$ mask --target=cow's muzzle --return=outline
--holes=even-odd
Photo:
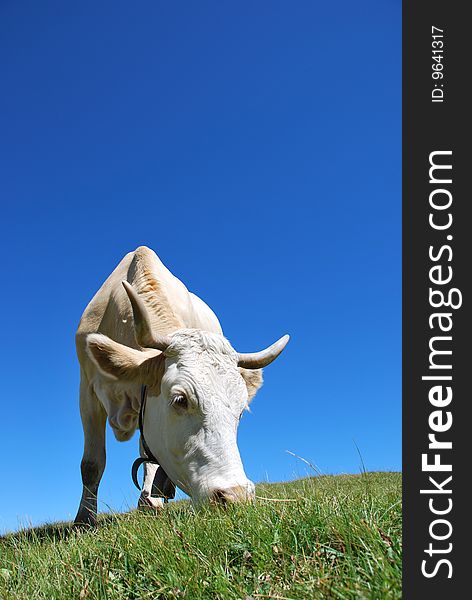
[[[225,505],[233,503],[249,502],[255,500],[255,492],[252,482],[246,486],[236,486],[224,489],[214,489],[210,495],[210,502],[219,505]]]

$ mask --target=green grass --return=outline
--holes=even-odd
[[[97,599],[166,598],[277,599],[336,598],[341,599],[366,598],[375,600],[401,597],[401,475],[397,473],[364,473],[360,475],[325,476],[305,479],[283,484],[262,484],[257,486],[257,497],[280,499],[273,501],[259,498],[254,506],[207,507],[195,513],[187,501],[171,503],[157,516],[136,511],[124,514],[102,517],[98,529],[81,531],[64,524],[50,525],[0,537],[0,599]]]

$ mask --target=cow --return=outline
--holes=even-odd
[[[80,369],[80,411],[84,435],[84,449],[81,464],[83,491],[75,523],[95,525],[97,516],[97,495],[106,460],[105,435],[107,418],[117,441],[129,441],[138,427],[144,385],[147,392],[146,410],[142,415],[142,432],[145,436],[147,451],[157,458],[168,479],[189,495],[197,505],[208,500],[225,503],[253,500],[255,492],[254,484],[245,475],[236,439],[239,420],[262,384],[262,370],[281,353],[290,338],[286,335],[261,352],[246,354],[237,353],[224,336],[219,321],[211,309],[168,270],[151,249],[141,246],[124,257],[86,307],[76,332],[76,346]],[[144,482],[137,506],[158,510],[163,507],[164,498],[153,493],[159,465],[147,461],[144,465]],[[140,452],[143,457],[147,455],[141,437]]]

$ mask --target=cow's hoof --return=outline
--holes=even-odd
[[[164,502],[163,498],[148,496],[150,495],[144,495],[142,494],[138,501],[138,509],[145,511],[152,511],[157,512],[162,510],[164,506]]]

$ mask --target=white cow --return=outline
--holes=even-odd
[[[81,466],[83,493],[75,523],[94,524],[96,520],[98,487],[105,467],[105,427],[107,418],[118,441],[129,440],[136,431],[141,399],[141,386],[147,386],[148,393],[143,428],[147,445],[172,481],[198,503],[206,499],[228,502],[254,498],[254,484],[246,477],[237,445],[236,436],[240,417],[262,384],[262,369],[281,353],[289,338],[285,336],[264,351],[252,354],[238,354],[223,336],[218,319],[205,303],[189,291],[162,263],[155,253],[147,247],[140,247],[135,251],[127,254],[101,287],[85,310],[76,333],[77,351],[81,369],[80,408],[84,432],[84,450]],[[151,494],[158,465],[144,463],[144,483],[138,505],[159,508],[164,500]]]

